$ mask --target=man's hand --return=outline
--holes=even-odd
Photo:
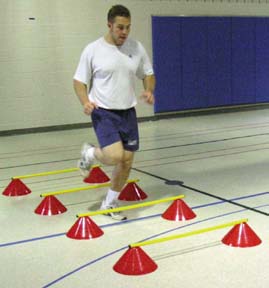
[[[98,107],[94,102],[86,101],[88,102],[84,103],[83,108],[84,106],[84,112],[86,115],[90,115],[94,109],[98,109]]]
[[[142,101],[143,101],[149,104],[154,104],[154,96],[152,92],[153,91],[151,91],[147,90],[149,91],[144,91],[141,95],[141,97]]]

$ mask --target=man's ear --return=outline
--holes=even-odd
[[[108,22],[107,25],[110,30],[112,27],[112,23],[110,22]]]

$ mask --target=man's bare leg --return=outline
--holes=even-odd
[[[106,197],[102,203],[101,209],[106,209],[106,207],[112,207],[117,206],[117,202],[118,198],[120,192],[124,186],[129,176],[133,161],[134,157],[134,152],[124,150],[123,146],[121,142],[117,142],[103,148],[98,147],[94,148],[94,153],[95,159],[103,164],[108,165],[115,166],[112,173],[111,182],[111,186],[108,191]],[[121,219],[119,218],[124,217],[120,214],[115,216],[119,216],[118,220],[123,220],[127,218]],[[116,219],[115,217],[112,218]]]

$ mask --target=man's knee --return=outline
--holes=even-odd
[[[108,161],[112,164],[117,164],[123,162],[124,157],[124,153],[121,151],[114,151],[112,152],[107,154],[106,156]]]
[[[124,154],[122,161],[122,164],[128,168],[128,167],[131,168],[133,162],[134,154],[133,152],[125,151]]]
[[[115,165],[119,164],[127,168],[132,166],[134,156],[134,152],[124,150],[121,143],[119,142],[109,146],[102,149],[101,149],[103,157],[106,159],[106,163],[110,165]]]

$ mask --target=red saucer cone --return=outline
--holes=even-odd
[[[259,245],[262,241],[261,240],[246,222],[240,224],[238,224],[233,227],[226,235],[222,240],[222,243],[229,246],[245,248],[246,247],[250,247]]]
[[[110,178],[103,172],[101,168],[97,166],[92,168],[88,177],[84,179],[84,182],[87,183],[92,183],[90,184],[97,183],[102,183],[109,182],[110,180]]]
[[[20,179],[12,179],[12,180],[9,184],[5,189],[2,194],[6,196],[21,196],[26,195],[32,192],[31,191]]]
[[[178,199],[174,201],[162,215],[162,218],[173,221],[181,221],[188,220],[192,219],[196,217],[196,215],[186,203],[182,200],[180,199]]]
[[[121,274],[128,275],[142,275],[150,273],[154,271],[158,268],[157,264],[140,248],[142,247],[136,247],[132,248],[129,248],[122,256],[113,267],[113,270]]]
[[[95,238],[99,237],[105,233],[97,226],[95,222],[88,217],[84,216],[86,217],[80,217],[70,229],[66,234],[66,236],[73,239],[82,240],[86,240]]]
[[[120,193],[119,197],[118,198],[119,200],[128,201],[137,201],[145,199],[148,197],[142,190],[135,182],[131,182],[126,185]]]
[[[55,215],[63,213],[67,211],[67,209],[55,196],[51,195],[52,196],[46,196],[35,210],[36,215],[37,214],[44,215],[48,216]]]

